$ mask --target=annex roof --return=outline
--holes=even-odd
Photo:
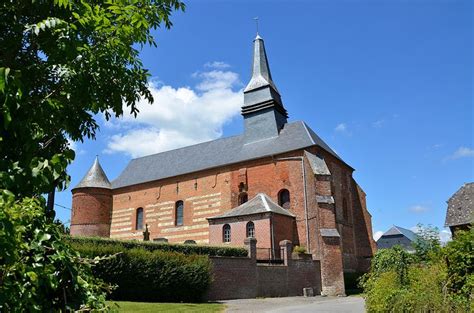
[[[380,237],[379,239],[383,237],[392,236],[402,235],[406,237],[410,240],[413,241],[416,239],[417,235],[412,231],[408,229],[403,228],[398,226],[393,226]]]
[[[208,218],[210,220],[234,217],[251,215],[255,214],[271,212],[277,214],[293,217],[296,217],[292,213],[275,203],[269,196],[264,193],[258,193],[256,196],[247,202],[221,215]]]
[[[448,201],[448,207],[445,222],[445,226],[454,226],[473,223],[474,221],[474,182],[464,184]]]
[[[100,164],[98,157],[97,156],[93,164],[86,174],[78,184],[73,189],[89,187],[96,188],[102,188],[111,189],[112,185],[108,179],[103,169]]]
[[[319,146],[343,162],[341,158],[312,130],[302,121],[285,124],[278,136],[259,141],[245,144],[244,134],[236,136],[223,138],[156,154],[151,155],[131,160],[119,177],[112,182],[112,188],[119,188],[162,179],[222,166],[279,154],[312,146]]]

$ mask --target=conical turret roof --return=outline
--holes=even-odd
[[[112,186],[99,162],[98,157],[96,157],[95,161],[91,167],[83,178],[78,185],[77,185],[72,189],[85,188],[100,188],[111,189]]]

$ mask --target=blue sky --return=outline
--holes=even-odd
[[[474,181],[473,28],[473,7],[470,1],[309,1],[187,1],[187,12],[173,15],[174,28],[155,32],[159,48],[143,48],[142,59],[153,76],[151,87],[155,98],[155,105],[142,104],[142,113],[136,121],[129,117],[105,123],[100,115],[101,130],[96,140],[76,144],[77,158],[69,168],[73,186],[78,183],[98,154],[109,179],[115,179],[131,158],[219,137],[241,133],[243,124],[238,110],[243,100],[242,89],[250,77],[252,41],[255,36],[254,16],[259,16],[260,34],[264,38],[273,78],[280,92],[291,121],[304,120],[356,170],[354,176],[367,194],[368,207],[373,217],[373,231],[384,231],[394,224],[410,229],[419,222],[443,227],[447,200],[463,183]],[[71,208],[71,194],[69,189],[57,194],[56,203]],[[70,210],[56,206],[58,218],[66,222],[70,219]]]

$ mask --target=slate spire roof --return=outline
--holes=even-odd
[[[257,35],[254,41],[254,52],[252,70],[252,75],[251,79],[244,90],[244,92],[248,92],[259,88],[267,86],[271,86],[277,93],[279,93],[274,82],[273,82],[268,61],[266,53],[263,39],[257,34]]]
[[[270,212],[273,213],[293,217],[295,217],[295,215],[280,206],[272,200],[269,196],[264,193],[258,193],[256,196],[247,202],[221,215],[208,218],[209,220],[225,218],[243,216],[251,215]]]
[[[112,185],[108,179],[103,169],[100,164],[99,160],[97,155],[93,164],[86,174],[83,178],[78,185],[76,185],[73,189],[89,187],[111,189]]]

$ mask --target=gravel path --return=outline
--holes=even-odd
[[[325,297],[318,296],[314,297],[295,297],[273,298],[251,299],[243,299],[222,301],[228,306],[226,312],[232,313],[235,312],[259,312],[283,313],[287,312],[296,313],[312,312],[351,313],[360,313],[365,312],[364,303],[365,303],[363,298],[354,296],[348,297]]]

